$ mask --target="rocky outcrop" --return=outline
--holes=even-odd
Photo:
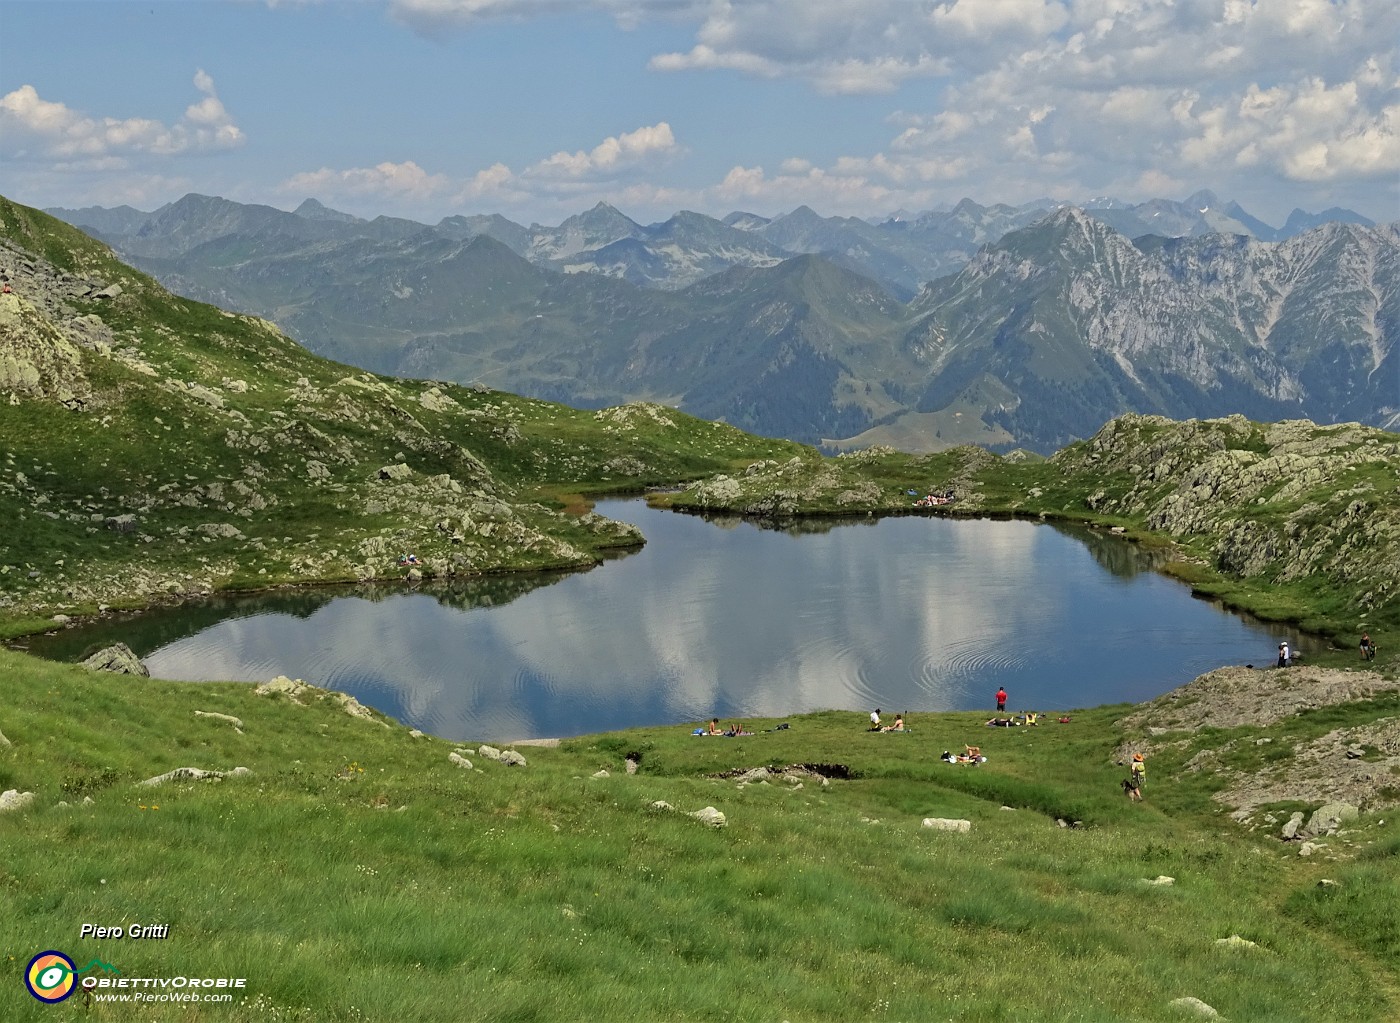
[[[1241,667],[1224,667],[1207,673],[1155,699],[1139,705],[1118,722],[1127,730],[1159,734],[1171,731],[1194,731],[1203,728],[1232,728],[1242,725],[1265,726],[1306,711],[1367,699],[1377,695],[1400,691],[1400,681],[1390,680],[1379,673],[1365,670],[1346,671],[1308,666],[1263,670]]]
[[[149,671],[132,650],[125,644],[119,642],[103,649],[82,661],[82,666],[91,670],[95,670],[149,677]]]
[[[1229,753],[1241,742],[1271,746],[1272,736],[1222,740],[1199,751],[1183,765],[1186,771],[1210,771],[1224,780],[1213,798],[1231,809],[1234,820],[1251,821],[1257,808],[1271,804],[1293,802],[1317,806],[1305,825],[1303,812],[1296,812],[1281,826],[1280,838],[1292,840],[1332,833],[1358,811],[1375,811],[1400,804],[1393,778],[1400,773],[1400,718],[1381,717],[1367,724],[1333,730],[1313,739],[1288,743],[1285,755],[1273,756],[1255,771],[1234,767]],[[1267,670],[1220,668],[1133,710],[1117,722],[1131,737],[1114,752],[1115,760],[1125,757],[1130,750],[1141,750],[1151,757],[1157,750],[1184,743],[1203,729],[1260,728],[1317,709],[1364,701],[1400,691],[1400,684],[1373,671],[1312,667]],[[1277,818],[1268,816],[1266,822],[1277,825]]]
[[[1350,610],[1358,614],[1380,612],[1400,605],[1400,503],[1394,498],[1400,479],[1400,436],[1352,423],[1327,427],[1302,420],[1260,425],[1239,416],[1177,423],[1157,416],[1126,415],[1107,423],[1091,440],[1060,452],[1051,460],[1068,474],[1105,481],[1087,502],[1094,511],[1140,520],[1151,530],[1165,533],[1205,550],[1214,568],[1228,576],[1286,583],[1321,575],[1352,594]]]
[[[138,783],[142,786],[156,786],[172,781],[196,781],[205,780],[220,781],[228,777],[241,777],[253,773],[245,767],[237,767],[229,771],[216,771],[190,767],[181,767]]]
[[[1306,829],[1308,833],[1317,836],[1335,833],[1343,823],[1356,820],[1360,813],[1356,806],[1342,802],[1329,802],[1316,810],[1310,818]]]

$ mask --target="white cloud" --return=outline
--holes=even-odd
[[[931,15],[934,28],[980,39],[990,36],[1007,36],[1012,35],[1035,38],[1058,31],[1069,19],[1063,4],[1039,0],[956,0],[936,6]]]
[[[218,99],[212,78],[200,68],[193,82],[204,98],[186,109],[183,118],[171,126],[149,118],[95,118],[71,109],[62,103],[43,99],[32,85],[25,84],[0,99],[0,152],[10,159],[50,163],[56,169],[123,167],[128,159],[137,156],[172,156],[188,152],[227,149],[241,145],[246,139]]]
[[[646,63],[655,74],[722,74],[766,81],[790,79],[821,95],[900,95],[887,143],[837,155],[788,143],[780,153],[734,152],[721,179],[677,185],[660,175],[682,151],[669,122],[659,121],[581,148],[561,148],[534,161],[459,171],[404,161],[346,170],[325,168],[289,179],[283,190],[488,208],[569,213],[600,198],[663,212],[664,205],[724,212],[729,204],[780,210],[804,201],[824,211],[867,215],[897,206],[915,208],[971,195],[983,201],[1117,193],[1128,200],[1207,186],[1249,201],[1250,186],[1259,181],[1395,196],[1400,166],[1400,5],[1363,0],[922,0],[439,0],[385,0],[393,18],[424,35],[469,31],[489,23],[593,14],[627,29],[665,22],[669,40]],[[20,89],[0,101],[1,150],[92,166],[140,152],[155,154],[238,144],[242,137],[203,71],[194,80],[200,94],[174,126],[139,118],[122,121],[91,119]],[[813,123],[820,123],[820,100],[813,98]]]
[[[558,152],[534,165],[525,172],[528,177],[578,179],[613,174],[651,159],[673,155],[679,150],[669,124],[663,121],[631,132],[609,137],[590,151]]]
[[[376,196],[394,199],[424,200],[448,194],[455,186],[447,177],[428,173],[412,160],[398,163],[383,162],[372,167],[343,170],[322,169],[295,175],[280,186],[278,190],[290,194],[308,196]]]
[[[501,161],[467,176],[428,172],[415,161],[383,162],[372,167],[341,169],[324,168],[294,175],[277,186],[278,193],[296,197],[313,196],[323,200],[378,199],[400,205],[420,204],[423,210],[444,203],[460,208],[537,208],[554,205],[567,208],[584,197],[605,194],[658,195],[659,190],[632,180],[636,172],[681,151],[668,122],[662,122],[607,138],[589,150],[559,151],[517,172]]]
[[[1396,109],[1400,98],[1400,5],[1363,0],[861,0],[476,0],[393,0],[394,15],[423,31],[470,27],[490,19],[543,17],[565,12],[594,12],[627,26],[662,20],[694,30],[688,46],[652,54],[647,67],[658,73],[730,73],[763,80],[798,79],[820,94],[878,94],[914,88],[925,107],[904,110],[883,153],[851,154],[813,167],[811,154],[792,151],[777,178],[740,164],[724,183],[680,193],[713,198],[743,181],[767,195],[788,186],[831,195],[833,202],[863,192],[878,201],[886,189],[906,207],[933,181],[989,198],[1101,192],[1110,187],[1136,188],[1151,182],[1189,182],[1227,190],[1259,181],[1347,184],[1356,190],[1378,180],[1394,191],[1400,159]],[[609,152],[560,152],[521,173],[517,179],[555,180],[554,195],[570,194],[567,186],[610,174]]]
[[[577,11],[597,11],[612,17],[620,27],[630,30],[649,18],[680,15],[709,6],[708,0],[391,0],[390,9],[396,19],[424,34],[432,34],[448,30],[469,28],[486,22],[505,20],[524,20]]]

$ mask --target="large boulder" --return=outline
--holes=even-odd
[[[1357,806],[1342,802],[1328,802],[1314,812],[1309,820],[1306,831],[1314,836],[1333,833],[1345,822],[1354,820],[1360,815]]]
[[[727,826],[727,819],[724,813],[710,805],[699,810],[691,812],[687,815],[700,821],[712,827],[721,828]]]
[[[149,677],[149,671],[136,655],[126,644],[118,642],[94,654],[83,661],[82,665],[89,669]]]

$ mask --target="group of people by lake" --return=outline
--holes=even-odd
[[[931,492],[917,499],[914,503],[914,507],[920,508],[944,506],[954,502],[955,496],[951,489],[940,493]],[[906,492],[911,496],[915,495],[918,491],[910,490]]]
[[[876,708],[870,715],[870,731],[889,732],[902,732],[907,731],[904,714],[897,714],[892,725],[882,725],[880,716],[882,712],[880,708]]]
[[[738,722],[733,723],[726,729],[721,727],[718,718],[712,718],[707,728],[702,734],[714,736],[734,737],[754,735],[752,731],[747,731],[742,723]]]

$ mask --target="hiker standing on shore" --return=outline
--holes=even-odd
[[[1290,651],[1288,643],[1286,641],[1279,644],[1278,662],[1276,667],[1283,668],[1289,667],[1291,662],[1290,657]]]
[[[1005,711],[1008,696],[1003,686],[999,688],[995,696],[996,702],[996,709],[999,711]]]
[[[1374,659],[1375,653],[1375,645],[1367,632],[1363,632],[1360,642],[1360,651],[1363,659],[1369,661]]]

